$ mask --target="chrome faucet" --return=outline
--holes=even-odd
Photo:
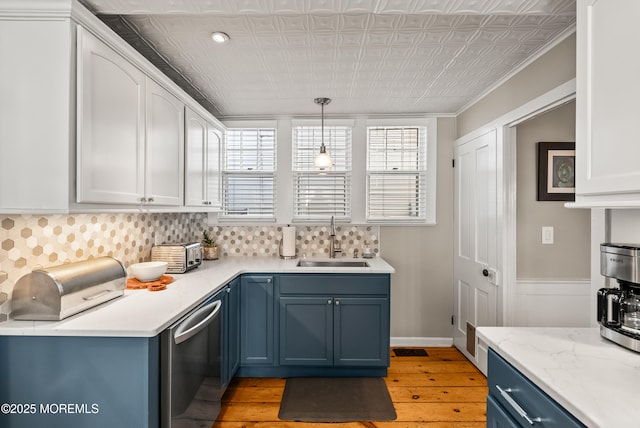
[[[341,253],[342,251],[340,248],[336,249],[336,238],[335,221],[334,216],[331,216],[330,228],[329,245],[329,256],[330,258],[334,258],[336,257],[336,253]]]

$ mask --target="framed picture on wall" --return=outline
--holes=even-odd
[[[538,178],[537,201],[575,201],[575,142],[538,142]]]

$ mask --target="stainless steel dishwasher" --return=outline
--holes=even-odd
[[[222,299],[214,296],[167,329],[161,335],[161,410],[161,428],[202,427],[210,428],[215,421],[220,410],[222,390],[221,384],[222,362],[221,330],[222,326]]]

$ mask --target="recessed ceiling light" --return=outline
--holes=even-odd
[[[212,40],[217,43],[222,44],[228,42],[230,38],[229,37],[226,33],[220,32],[215,32],[211,34],[211,36]]]

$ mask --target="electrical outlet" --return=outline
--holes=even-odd
[[[553,244],[554,242],[554,228],[551,226],[543,226],[542,229],[542,244]]]

